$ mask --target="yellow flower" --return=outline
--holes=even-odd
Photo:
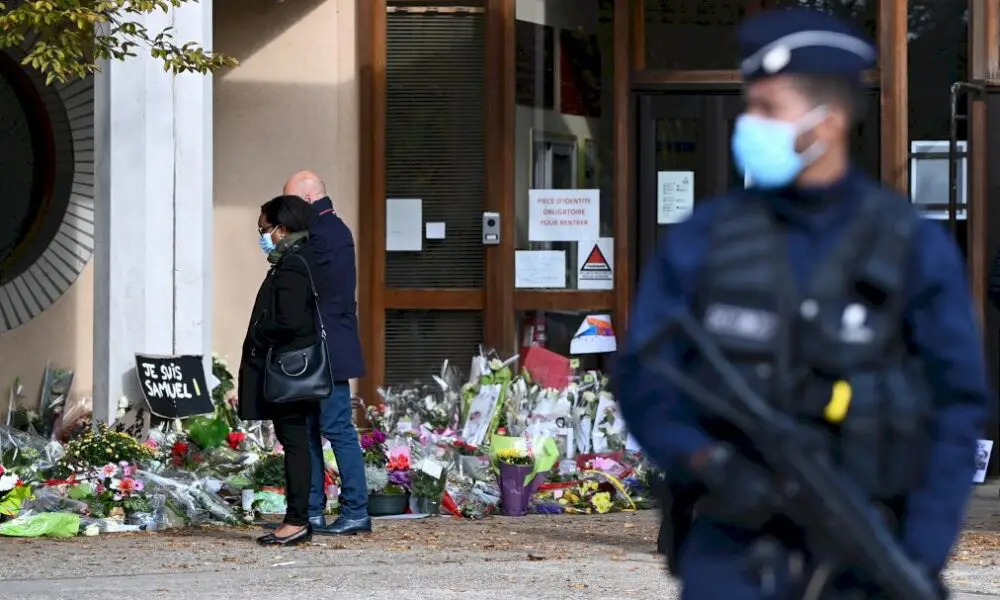
[[[601,492],[594,495],[591,499],[592,505],[596,508],[597,512],[601,514],[609,512],[614,507],[609,492]]]

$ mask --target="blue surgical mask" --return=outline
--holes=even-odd
[[[791,122],[750,115],[742,115],[737,120],[731,143],[735,164],[742,175],[748,176],[752,186],[764,189],[775,189],[791,185],[802,171],[825,152],[825,146],[817,141],[800,154],[795,148],[798,137],[818,125],[826,116],[826,107],[818,107],[796,122]]]
[[[259,243],[261,249],[265,254],[269,254],[275,250],[276,246],[272,239],[271,232],[260,234]]]

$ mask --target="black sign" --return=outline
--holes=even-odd
[[[136,370],[142,392],[151,413],[159,418],[174,419],[214,413],[214,406],[206,379],[201,355],[161,356],[152,356],[136,354]]]

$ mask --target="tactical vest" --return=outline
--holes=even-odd
[[[696,297],[696,315],[724,353],[760,395],[781,410],[828,433],[829,447],[835,462],[875,500],[891,503],[921,483],[929,449],[929,422],[932,407],[930,389],[922,364],[909,350],[904,315],[906,273],[918,217],[904,201],[882,190],[873,188],[827,257],[814,269],[805,288],[797,284],[791,269],[784,225],[761,200],[749,196],[727,207],[712,231],[708,253]],[[705,424],[715,436],[739,444],[742,434],[719,422]],[[702,382],[719,382],[708,366],[695,361]],[[715,392],[725,395],[731,392],[716,385]]]

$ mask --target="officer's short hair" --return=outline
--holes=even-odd
[[[863,91],[861,86],[856,79],[849,77],[825,76],[802,74],[791,75],[795,87],[804,94],[813,106],[828,105],[836,105],[843,109],[852,123],[860,121],[864,116],[862,95]]]

